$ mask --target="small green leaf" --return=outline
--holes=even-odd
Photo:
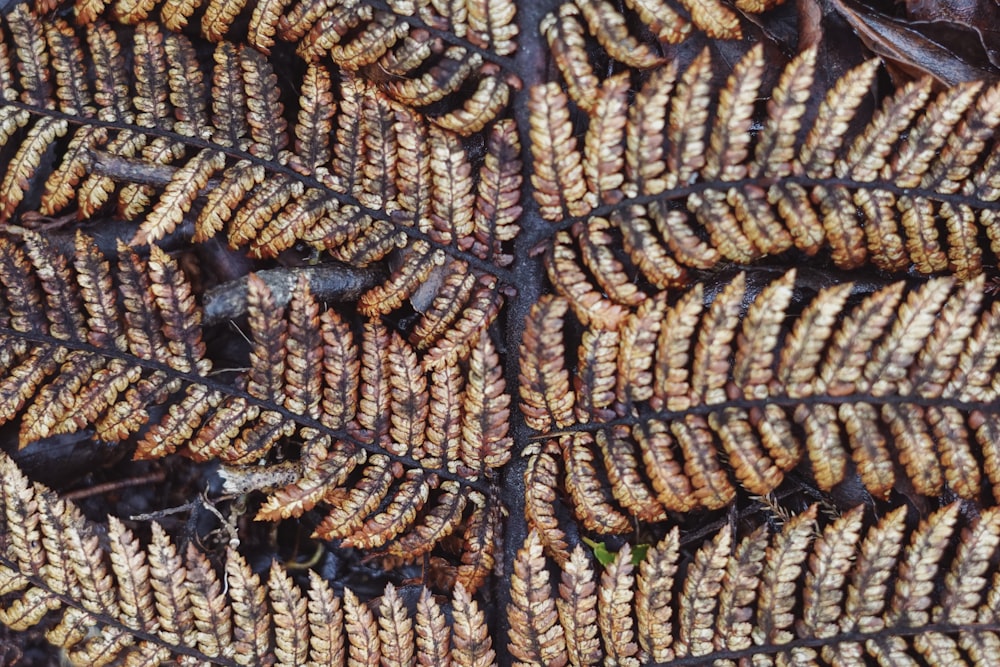
[[[583,542],[591,548],[596,558],[601,564],[606,566],[613,562],[616,557],[614,553],[610,552],[604,542],[597,542],[586,537],[582,537]],[[645,543],[633,546],[631,561],[634,566],[639,565],[645,558],[650,545]]]
[[[638,566],[645,558],[650,545],[645,543],[636,545],[633,548],[631,561],[634,566]]]
[[[597,542],[583,536],[583,541],[592,549],[595,556],[600,563],[605,566],[610,564],[615,560],[615,555],[608,550],[604,542]]]

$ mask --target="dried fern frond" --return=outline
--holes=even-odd
[[[466,389],[427,394],[427,381],[438,382],[411,345],[376,321],[368,321],[360,347],[353,342],[349,326],[334,310],[319,314],[319,307],[302,278],[287,308],[277,304],[266,282],[253,274],[248,278],[248,337],[250,348],[245,370],[229,372],[231,382],[214,381],[202,337],[201,317],[187,280],[174,261],[154,245],[147,260],[123,248],[116,271],[85,236],[78,235],[76,253],[66,258],[34,233],[27,233],[23,247],[7,237],[0,239],[0,333],[4,362],[0,383],[4,395],[2,421],[19,419],[21,444],[92,428],[105,442],[137,443],[138,458],[160,457],[177,450],[198,460],[219,459],[231,466],[230,477],[253,472],[254,464],[291,437],[304,444],[298,477],[272,493],[258,515],[263,519],[288,518],[325,503],[344,543],[382,547],[418,524],[425,552],[461,526],[470,493],[507,461],[513,443],[507,435],[508,400],[496,353],[485,331],[471,339],[467,351],[455,356],[452,386]],[[456,436],[456,444],[442,447],[442,433]]]
[[[14,57],[3,60],[0,149],[8,164],[0,172],[0,224],[10,224],[35,207],[46,217],[73,213],[83,219],[112,213],[137,222],[136,244],[152,243],[193,223],[195,240],[204,241],[225,230],[231,247],[247,247],[255,257],[273,257],[302,240],[357,266],[380,260],[411,236],[427,231],[427,209],[434,210],[434,227],[455,243],[449,251],[461,257],[476,243],[470,222],[479,210],[493,213],[496,230],[488,255],[479,250],[471,259],[503,259],[503,245],[514,236],[517,198],[508,183],[499,201],[488,170],[479,180],[468,165],[460,182],[452,183],[452,169],[467,158],[459,134],[469,135],[485,128],[504,110],[510,92],[495,65],[484,65],[479,88],[467,102],[439,116],[423,112],[456,103],[453,96],[471,84],[469,71],[463,78],[443,65],[432,67],[420,80],[407,78],[414,68],[424,72],[428,62],[411,62],[387,83],[343,62],[316,59],[307,65],[304,77],[291,88],[275,74],[276,61],[250,46],[220,41],[213,47],[183,35],[166,32],[158,23],[128,18],[133,27],[116,30],[99,18],[77,29],[58,18],[49,27],[25,5],[17,5],[6,18]],[[436,141],[447,145],[448,162],[430,164],[441,175],[414,192],[412,166],[397,162],[401,144],[411,146],[427,135],[430,126]],[[495,147],[506,155],[517,146],[510,128],[497,125]],[[298,114],[287,113],[282,99],[299,98]],[[55,163],[42,159],[51,146],[60,146]],[[126,62],[132,63],[135,95],[131,97]],[[463,66],[475,60],[456,52],[449,56]],[[333,127],[338,141],[331,147]],[[467,196],[453,196],[459,187]]]
[[[456,652],[472,661],[463,664],[489,664],[493,655],[488,626],[478,603],[458,584],[452,599],[443,601],[421,588],[416,610],[408,609],[391,583],[374,605],[375,615],[348,589],[336,597],[327,582],[311,571],[307,585],[297,584],[280,564],[274,561],[267,572],[253,572],[245,558],[234,550],[227,551],[224,574],[214,569],[207,556],[191,545],[184,554],[157,524],[153,525],[151,542],[144,546],[120,520],[109,516],[109,541],[99,540],[100,528],[46,488],[29,482],[6,454],[0,454],[0,576],[4,598],[0,621],[15,630],[27,630],[45,620],[46,639],[63,650],[67,660],[74,665],[108,664],[115,660],[157,663],[173,659],[225,665],[263,665],[342,664],[346,652],[356,656],[363,649],[370,652],[362,664],[412,657],[423,662],[447,653],[450,635]],[[359,635],[369,634],[371,641],[361,648]]]
[[[616,504],[645,521],[660,520],[662,508],[685,512],[696,506],[719,508],[734,499],[736,483],[759,496],[773,491],[796,465],[808,466],[818,487],[827,491],[854,473],[874,496],[887,497],[897,486],[930,497],[949,492],[972,500],[985,493],[1000,497],[1000,469],[997,465],[996,354],[990,341],[997,337],[997,304],[984,305],[983,279],[960,285],[950,278],[938,278],[913,289],[900,282],[852,299],[850,284],[827,288],[793,303],[797,290],[794,271],[751,294],[742,273],[707,303],[699,284],[668,307],[662,298],[650,297],[617,328],[607,353],[591,347],[603,331],[593,324],[585,332],[576,378],[569,382],[559,332],[573,329],[566,321],[567,300],[549,297],[532,311],[521,350],[523,413],[542,438],[566,429],[583,432],[561,438],[566,460],[563,477],[581,518],[590,520],[595,503]],[[617,358],[617,365],[592,361],[595,355]],[[572,413],[573,404],[593,407]],[[618,416],[618,426],[600,425]],[[595,458],[592,445],[597,443],[602,455]],[[605,477],[611,491],[600,491]]]
[[[683,284],[687,268],[710,268],[723,261],[745,263],[794,250],[808,256],[824,253],[840,268],[852,269],[868,262],[885,271],[951,272],[965,278],[980,274],[991,259],[977,237],[1000,238],[995,219],[996,128],[1000,120],[1000,90],[969,83],[930,97],[929,83],[916,83],[896,91],[870,119],[858,113],[876,70],[876,62],[867,62],[848,72],[827,91],[814,91],[815,52],[807,50],[789,62],[771,91],[762,91],[763,51],[758,45],[736,64],[724,87],[713,93],[708,86],[712,70],[707,51],[677,78],[671,65],[653,71],[636,94],[623,132],[609,121],[608,113],[621,115],[623,91],[610,79],[589,89],[575,116],[567,98],[550,83],[533,89],[532,134],[534,141],[536,199],[545,218],[568,225],[578,223],[576,235],[609,219],[612,232],[621,235],[628,254],[625,271],[638,270],[646,280],[661,287]],[[588,120],[587,142],[582,152],[568,131],[579,116]],[[591,193],[579,191],[579,171],[586,175]],[[762,116],[754,104],[761,96],[771,99]],[[749,128],[759,120],[765,129],[753,137]],[[993,257],[1000,255],[1000,245],[987,244]],[[568,88],[572,95],[585,84],[578,80]],[[813,115],[810,98],[822,99]],[[709,114],[709,98],[720,100]],[[589,267],[600,277],[605,270]]]
[[[988,565],[997,555],[1000,514],[993,506],[957,530],[959,506],[952,503],[918,523],[907,523],[905,510],[892,511],[877,522],[868,522],[860,507],[818,527],[815,506],[789,520],[780,532],[770,535],[762,529],[736,536],[728,526],[691,556],[680,556],[675,531],[650,548],[635,569],[627,543],[603,569],[579,544],[561,567],[562,582],[558,589],[547,583],[552,562],[542,554],[539,535],[533,530],[516,556],[515,575],[535,584],[528,589],[515,585],[507,616],[511,624],[511,653],[529,661],[553,645],[582,664],[596,664],[611,658],[634,665],[651,660],[659,664],[736,664],[740,659],[766,665],[785,660],[800,664],[867,664],[878,659],[894,665],[922,659],[929,664],[973,665],[997,641],[994,602],[998,580]]]
[[[572,0],[535,5],[506,0],[41,0],[0,9],[0,422],[21,445],[88,436],[143,459],[179,454],[217,464],[225,493],[243,497],[254,521],[286,522],[268,549],[293,532],[381,570],[393,584],[372,601],[314,574],[229,554],[216,562],[155,524],[135,537],[124,520],[88,524],[73,505],[25,479],[0,452],[0,623],[43,633],[76,664],[671,664],[987,664],[998,651],[995,574],[1000,540],[1000,438],[1000,307],[982,275],[1000,255],[996,210],[1000,89],[971,81],[939,92],[919,81],[883,95],[881,110],[867,111],[879,63],[863,63],[824,89],[818,50],[805,50],[774,71],[764,56],[770,30],[722,75],[712,57],[741,47],[675,48],[683,39],[736,39],[770,0]],[[838,498],[848,484],[879,507],[880,519],[857,508],[828,521],[815,506],[756,526],[752,507],[699,548],[685,531],[703,514],[796,485]],[[278,287],[267,275],[313,273],[287,266],[334,260],[375,279],[343,301],[315,295],[307,280]],[[872,266],[862,283],[843,284],[823,266],[778,278],[764,257],[781,265]],[[59,228],[86,226],[135,247],[77,236],[71,248]],[[209,316],[209,301],[233,291],[237,311]],[[731,280],[721,263],[759,265]],[[913,274],[891,285],[870,270]],[[187,276],[181,259],[204,262]],[[211,299],[199,289],[222,281]]]
[[[642,42],[630,33],[629,25],[639,25],[651,32],[661,43],[678,44],[697,31],[709,38],[725,40],[742,38],[743,32],[739,17],[732,7],[717,0],[625,0],[625,9],[603,0],[576,0],[560,4],[557,10],[544,16],[539,28],[549,43],[555,63],[569,86],[570,97],[582,108],[591,111],[598,82],[590,64],[589,46],[584,35],[585,28],[608,56],[630,67],[644,69],[662,64],[663,60],[655,46]],[[737,8],[746,13],[761,13],[782,4],[782,0],[766,0],[762,2],[737,2]]]
[[[78,0],[74,5],[78,25],[87,25],[102,19],[133,25],[148,21],[156,22],[173,31],[198,32],[205,40],[244,43],[268,56],[279,41],[294,45],[299,56],[313,63],[329,62],[341,70],[360,73],[380,81],[381,88],[400,102],[424,107],[449,94],[456,101],[453,110],[430,114],[440,126],[467,134],[483,129],[507,104],[514,78],[502,72],[507,57],[516,47],[517,26],[513,1],[471,3],[468,13],[463,2],[453,9],[445,3],[423,3],[417,13],[399,3],[329,2],[306,0],[171,0],[158,4],[117,1],[108,10],[105,0]],[[441,49],[442,36],[453,48]]]
[[[534,170],[532,177],[536,200],[540,206],[543,217],[555,220],[561,219],[564,215],[573,216],[586,214],[593,206],[585,200],[586,189],[581,163],[567,107],[568,100],[557,84],[551,83],[542,87],[533,88],[530,106],[532,122],[531,127],[532,151],[534,158]]]

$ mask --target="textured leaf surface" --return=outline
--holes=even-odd
[[[988,664],[996,653],[997,500],[1000,496],[997,265],[1000,89],[974,80],[949,87],[882,74],[879,62],[842,54],[849,34],[809,30],[808,2],[769,13],[770,1],[662,0],[514,2],[510,0],[44,0],[0,9],[0,414],[7,453],[72,469],[67,499],[29,482],[0,454],[0,621],[19,632],[33,627],[75,664],[720,664]],[[128,516],[160,491],[115,477],[133,454],[174,492],[148,515]],[[64,451],[113,457],[108,470],[78,469]]]

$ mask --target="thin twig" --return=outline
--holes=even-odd
[[[146,475],[138,476],[104,483],[67,493],[62,496],[64,499],[74,501],[123,489],[148,483],[158,483],[163,482],[166,478],[164,471],[157,471]]]
[[[308,282],[311,292],[319,301],[342,302],[357,300],[364,292],[381,283],[385,276],[382,270],[377,268],[355,268],[344,265],[328,263],[314,266],[286,268],[281,267],[257,272],[256,275],[266,283],[279,307],[287,305],[290,301],[299,277],[304,276]],[[206,292],[203,301],[204,311],[203,322],[207,326],[238,317],[247,311],[248,287],[246,276],[215,287]]]
[[[175,166],[152,163],[141,159],[128,158],[101,151],[90,151],[90,165],[93,172],[116,180],[162,188],[171,182],[178,170]],[[215,178],[210,180],[199,192],[199,196],[206,195],[221,184],[221,179]]]

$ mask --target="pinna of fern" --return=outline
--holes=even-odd
[[[572,331],[569,300],[553,295],[541,299],[529,317],[521,350],[521,407],[528,425],[538,433],[527,475],[541,479],[560,479],[586,529],[604,533],[630,532],[633,517],[646,522],[664,521],[670,512],[723,508],[735,500],[738,486],[760,496],[774,491],[794,468],[810,476],[818,488],[826,492],[855,474],[873,496],[886,499],[895,489],[935,498],[947,492],[973,501],[1000,496],[1000,452],[998,448],[997,370],[1000,305],[988,299],[981,278],[961,285],[951,278],[936,278],[914,288],[897,281],[870,293],[857,293],[851,282],[817,290],[797,283],[795,270],[752,291],[743,272],[712,297],[699,282],[673,300],[662,292],[611,318],[593,318],[585,325],[572,374],[565,364],[566,331]],[[557,527],[543,485],[528,484],[527,516],[533,525]]]
[[[627,544],[602,565],[578,544],[559,566],[546,558],[538,532],[531,531],[513,563],[508,652],[521,664],[600,664],[609,656],[621,664],[736,664],[741,658],[768,665],[790,659],[802,664],[867,664],[868,658],[892,664],[986,665],[1000,646],[996,621],[999,578],[991,567],[1000,546],[1000,512],[993,506],[967,519],[956,502],[915,523],[903,507],[871,519],[861,506],[827,520],[813,507],[790,517],[773,533],[765,527],[738,531],[729,524],[689,554],[675,528],[640,555]],[[0,453],[0,585],[4,595],[0,622],[22,630],[44,623],[48,641],[63,648],[72,664],[101,665],[126,656],[132,662],[160,662],[172,657],[230,665],[370,665],[382,660],[422,660],[426,664],[494,665],[498,646],[485,612],[460,584],[445,601],[422,588],[407,605],[407,591],[389,586],[381,597],[366,604],[348,589],[337,595],[315,572],[298,582],[278,562],[256,572],[237,551],[228,550],[222,572],[192,544],[181,550],[156,523],[145,546],[120,519],[109,517],[106,542],[75,506],[25,478],[6,454]]]
[[[225,230],[231,247],[247,247],[254,257],[272,257],[302,241],[328,253],[335,259],[357,266],[371,265],[401,246],[414,255],[413,243],[422,238],[441,243],[452,256],[487,267],[508,263],[503,247],[517,232],[519,170],[517,137],[510,120],[489,125],[488,156],[478,171],[473,170],[459,134],[429,121],[422,112],[395,99],[360,74],[321,60],[307,63],[297,90],[284,90],[272,60],[252,46],[220,41],[212,47],[144,20],[124,30],[98,19],[78,29],[58,18],[49,22],[20,4],[5,17],[10,36],[0,51],[0,152],[6,164],[0,177],[0,222],[10,223],[31,207],[47,218],[74,212],[79,219],[114,214],[138,222],[135,244],[157,241],[185,224],[193,227],[193,239],[201,242]],[[297,115],[286,112],[283,95],[298,100]],[[483,130],[496,112],[473,129],[469,122],[458,123],[465,132]],[[54,164],[42,158],[53,144],[61,148]]]
[[[764,527],[742,533],[728,525],[688,556],[676,528],[638,557],[628,543],[601,569],[579,544],[554,571],[538,532],[532,531],[518,553],[512,577],[512,600],[506,612],[511,626],[509,649],[520,665],[536,664],[719,665],[753,664],[854,665],[876,664],[987,665],[994,661],[998,647],[996,558],[1000,540],[1000,514],[995,507],[986,509],[960,530],[961,505],[953,502],[917,523],[909,520],[904,506],[870,522],[860,506],[822,523],[814,506],[788,519],[774,535]]]
[[[4,601],[0,609],[0,622],[19,631],[41,625],[49,642],[62,648],[70,664],[93,666],[126,659],[130,664],[158,664],[171,659],[202,664],[234,665],[369,665],[410,656],[431,664],[490,665],[496,658],[484,611],[459,582],[450,598],[443,600],[425,588],[397,589],[390,584],[373,608],[347,588],[336,593],[322,577],[311,571],[307,580],[293,580],[293,573],[275,561],[266,572],[254,571],[244,557],[230,548],[225,555],[222,571],[192,543],[182,548],[156,523],[146,545],[121,520],[109,516],[106,528],[86,520],[78,508],[25,477],[5,453],[0,455],[0,586]]]
[[[266,283],[252,274],[249,279],[248,320],[249,355],[244,370],[226,371],[216,380],[203,340],[201,316],[186,278],[170,257],[152,245],[148,260],[121,246],[115,269],[81,233],[72,257],[60,254],[36,233],[26,233],[23,245],[7,237],[0,238],[0,327],[4,362],[0,392],[4,408],[0,421],[19,420],[21,444],[87,429],[106,442],[136,443],[136,457],[160,457],[177,450],[197,460],[219,459],[235,470],[252,469],[274,449],[292,440],[303,443],[297,477],[282,488],[271,489],[257,517],[270,520],[298,516],[318,506],[328,513],[315,530],[320,537],[412,559],[430,551],[438,542],[463,526],[471,564],[458,575],[473,590],[489,572],[488,544],[495,526],[495,503],[488,503],[486,482],[508,458],[512,440],[507,436],[508,399],[488,330],[473,329],[460,341],[443,336],[423,353],[374,318],[361,324],[359,344],[350,322],[330,308],[321,313],[305,282],[300,282],[287,309],[277,306]]]
[[[20,4],[6,18],[11,37],[0,49],[0,154],[10,157],[0,181],[0,222],[17,223],[30,205],[43,219],[73,213],[82,218],[103,216],[116,199],[117,215],[138,222],[133,244],[146,244],[180,229],[200,243],[225,230],[230,245],[257,257],[271,257],[303,241],[326,253],[326,257],[360,267],[383,263],[391,252],[398,263],[386,281],[361,297],[358,310],[373,319],[414,303],[421,315],[409,338],[427,356],[426,369],[466,360],[479,332],[489,327],[503,304],[496,278],[510,262],[509,246],[518,229],[520,177],[519,140],[512,120],[493,122],[486,138],[488,150],[475,170],[457,134],[429,123],[422,115],[392,100],[361,76],[341,73],[319,61],[306,64],[298,91],[298,114],[286,115],[272,61],[254,47],[222,41],[209,50],[199,50],[197,41],[145,21],[123,30],[97,19],[78,29],[59,19],[47,22]],[[261,427],[250,450],[267,451],[267,440],[290,435],[288,422],[265,410],[269,428]],[[165,452],[189,436],[181,418],[163,448]],[[219,400],[215,394],[201,389],[186,406]],[[425,282],[440,286],[436,294],[417,293]],[[42,159],[55,145],[59,159]],[[133,80],[127,76],[126,60],[133,62]],[[213,427],[231,430],[219,417]]]
[[[464,134],[479,132],[504,110],[518,80],[504,69],[510,66],[506,59],[515,49],[518,32],[515,3],[511,0],[479,0],[461,3],[328,1],[274,2],[251,0],[170,0],[153,6],[129,1],[109,3],[105,0],[78,0],[72,4],[78,25],[88,25],[102,18],[133,26],[150,20],[174,32],[196,32],[211,42],[227,41],[247,44],[268,56],[276,44],[294,46],[296,54],[304,60],[359,74],[376,82],[380,90],[398,102],[412,108],[432,107],[445,98],[451,103],[445,112],[431,108],[424,115],[439,127]]]
[[[826,91],[815,91],[816,50],[806,50],[789,62],[771,91],[761,90],[766,65],[761,46],[751,49],[735,66],[723,87],[715,90],[710,52],[704,51],[682,72],[673,62],[650,71],[633,95],[635,73],[626,71],[604,79],[585,103],[571,100],[554,81],[531,89],[531,126],[535,195],[543,216],[565,229],[557,234],[557,253],[548,263],[556,288],[574,281],[572,264],[587,266],[612,301],[629,305],[613,286],[636,269],[656,288],[683,284],[690,269],[709,269],[725,261],[745,263],[794,250],[808,256],[827,252],[834,265],[848,270],[868,263],[894,273],[912,266],[921,273],[951,272],[966,278],[980,274],[988,261],[980,235],[994,256],[1000,256],[997,195],[998,154],[995,129],[1000,121],[1000,89],[970,81],[933,95],[929,79],[902,86],[870,118],[859,110],[878,69],[874,59],[849,71]],[[586,120],[587,132],[579,144],[573,130],[576,115]],[[611,239],[620,239],[624,252],[609,260]],[[749,130],[758,117],[764,127],[755,137]],[[761,96],[770,99],[762,115],[755,104]],[[567,57],[555,49],[557,63]]]

